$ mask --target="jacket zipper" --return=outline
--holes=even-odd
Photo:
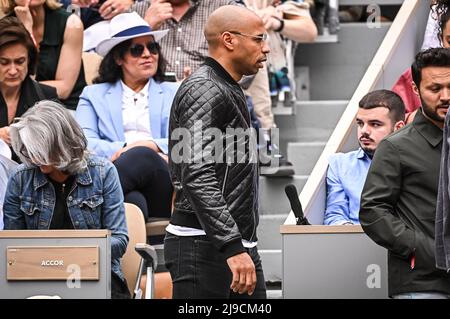
[[[227,164],[225,173],[224,180],[222,187],[222,195],[224,195],[226,184],[228,176],[229,169],[229,165]]]

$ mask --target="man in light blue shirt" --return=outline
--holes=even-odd
[[[337,153],[330,157],[326,181],[327,183],[327,205],[324,218],[324,225],[336,225],[359,224],[360,197],[371,162],[374,153],[380,141],[394,131],[404,126],[405,108],[403,101],[396,93],[386,90],[378,90],[368,93],[359,103],[359,108],[356,118],[358,140],[360,147],[358,150],[346,153]]]

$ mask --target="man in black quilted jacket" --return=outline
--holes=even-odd
[[[166,265],[172,276],[174,298],[266,298],[266,292],[263,271],[257,248],[256,228],[258,223],[258,171],[255,138],[250,134],[242,134],[250,131],[251,125],[245,97],[238,83],[242,76],[254,74],[262,67],[269,50],[263,22],[256,14],[246,8],[234,6],[224,6],[213,12],[206,24],[204,33],[209,45],[209,57],[203,65],[182,83],[175,97],[170,115],[169,165],[176,193],[174,208],[170,224],[167,228],[164,251]]]

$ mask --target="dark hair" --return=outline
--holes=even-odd
[[[99,67],[98,75],[93,81],[93,83],[114,83],[120,79],[123,79],[123,75],[122,68],[116,63],[116,59],[123,59],[128,50],[132,42],[132,38],[116,45],[103,59]],[[152,77],[155,81],[160,82],[164,81],[165,75],[166,66],[166,62],[162,54],[159,45],[158,47],[158,62],[156,74]]]
[[[13,16],[8,16],[0,19],[0,49],[10,45],[19,44],[24,45],[28,52],[28,75],[32,75],[35,73],[37,60],[37,50],[29,33],[19,19]]]
[[[435,4],[432,3],[431,6],[430,6],[433,11],[434,14],[437,14],[437,18],[438,17],[448,12],[448,10],[450,6],[450,0],[437,0]]]
[[[383,89],[370,92],[361,99],[359,103],[359,107],[363,109],[371,109],[379,107],[384,107],[389,109],[389,116],[393,123],[400,121],[404,121],[405,117],[405,106],[403,101],[399,95],[392,91]]]
[[[422,69],[433,66],[436,67],[450,67],[450,50],[445,48],[431,48],[420,52],[416,55],[415,60],[411,67],[413,80],[418,89],[420,85],[422,78]]]
[[[439,21],[439,29],[438,36],[440,43],[444,44],[443,43],[444,39],[443,38],[444,31],[448,22],[450,19],[450,11],[449,11],[440,16]]]

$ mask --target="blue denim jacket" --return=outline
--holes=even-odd
[[[75,229],[107,229],[111,231],[111,251],[112,269],[120,278],[124,278],[120,268],[120,259],[127,249],[128,238],[123,195],[117,171],[110,161],[94,156],[89,156],[87,169],[78,174],[67,199],[69,214]],[[5,195],[3,208],[4,218],[4,228],[12,230],[23,229],[34,229],[45,230],[50,228],[55,202],[55,193],[53,185],[38,167],[22,165],[16,168],[10,177]]]

